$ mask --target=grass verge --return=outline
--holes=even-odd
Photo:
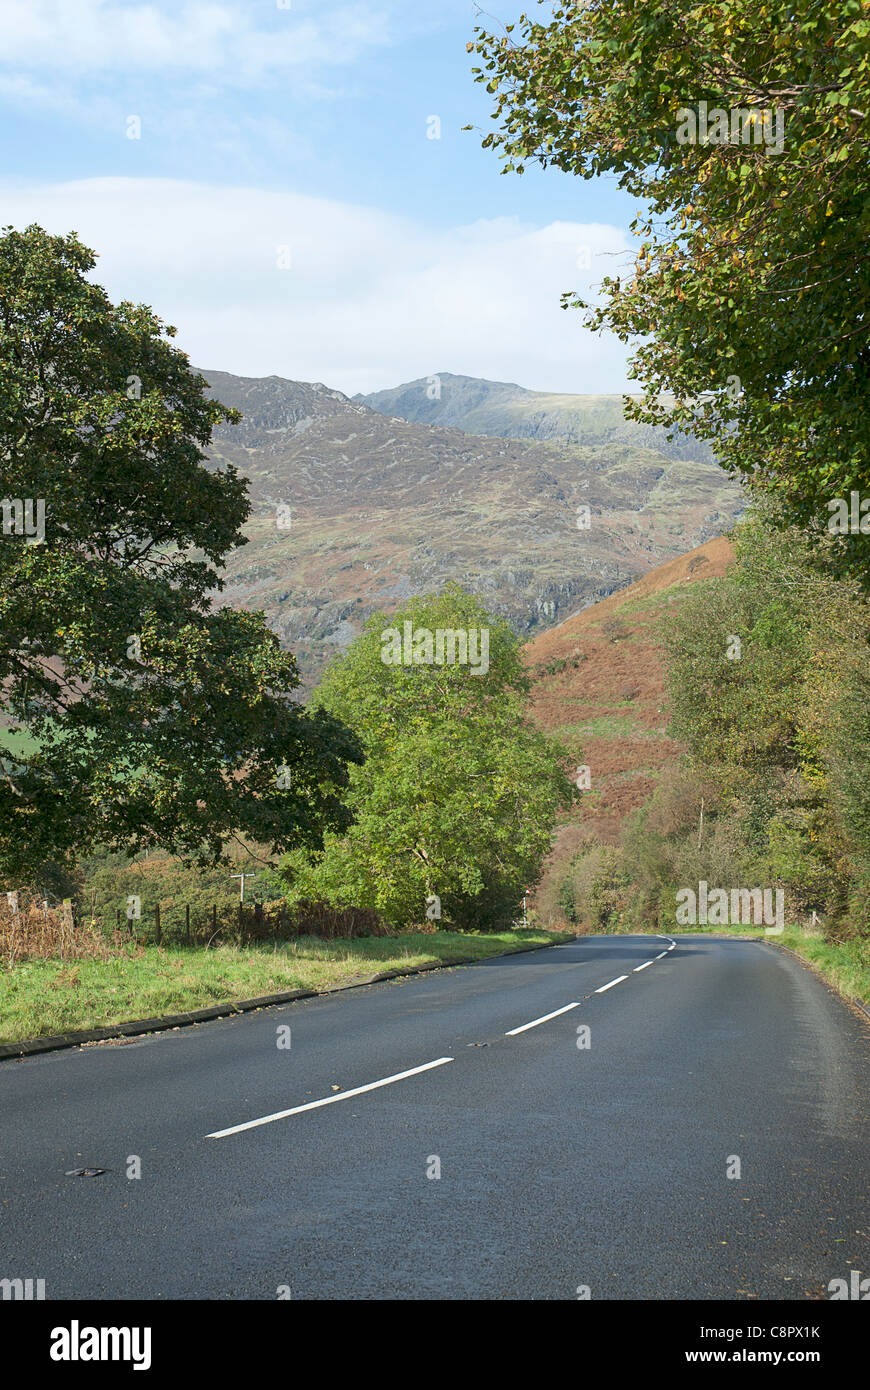
[[[573,938],[573,933],[514,930],[497,933],[434,932],[375,938],[361,937],[331,941],[302,937],[290,941],[237,947],[145,947],[105,959],[64,962],[42,959],[20,961],[11,968],[0,966],[0,1039],[2,1043],[190,1011],[235,1000],[296,989],[320,989],[372,973],[439,962],[445,964],[470,957],[481,959],[518,947],[540,945]]]

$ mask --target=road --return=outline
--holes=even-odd
[[[0,1277],[45,1278],[47,1298],[246,1299],[578,1299],[791,1299],[824,1298],[829,1280],[870,1269],[870,1207],[866,1193],[870,1026],[796,959],[766,944],[719,937],[619,937],[585,937],[561,946],[371,986],[170,1032],[0,1064]],[[101,1177],[65,1176],[82,1166],[104,1168]]]

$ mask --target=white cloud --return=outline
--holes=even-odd
[[[384,14],[364,3],[319,6],[310,17],[293,9],[245,0],[195,0],[163,6],[138,0],[0,0],[0,66],[19,71],[61,72],[75,78],[96,73],[150,72],[164,77],[173,73],[207,73],[211,78],[250,84],[265,76],[350,62],[371,46],[388,42],[388,25]]]
[[[560,293],[593,285],[625,261],[630,243],[621,228],[560,221],[541,227],[504,217],[439,231],[372,208],[294,194],[157,179],[104,178],[38,187],[8,185],[0,190],[6,222],[20,227],[35,221],[56,233],[74,230],[101,255],[95,275],[113,298],[143,301],[179,329],[177,341],[197,365],[255,376],[273,374],[301,380],[319,380],[347,392],[375,390],[439,370],[513,381],[539,389],[596,393],[623,389],[625,350],[618,342],[583,331],[580,314],[559,309]],[[291,269],[278,268],[281,246],[289,249]]]

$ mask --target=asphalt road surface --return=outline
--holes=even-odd
[[[0,1063],[0,1278],[44,1278],[47,1298],[246,1299],[578,1299],[807,1299],[826,1298],[829,1280],[870,1273],[870,1206],[866,1193],[870,1026],[794,958],[766,944],[717,937],[619,937],[585,937],[567,945],[367,987],[156,1035]],[[66,1176],[71,1169],[105,1168],[101,1177]]]

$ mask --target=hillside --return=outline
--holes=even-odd
[[[660,563],[729,528],[743,508],[742,492],[713,464],[668,458],[658,451],[602,438],[584,445],[474,436],[454,428],[392,418],[323,385],[292,382],[275,377],[252,379],[204,370],[216,397],[244,412],[243,423],[217,430],[211,451],[212,462],[232,461],[249,480],[254,509],[246,529],[250,543],[229,558],[223,600],[236,606],[262,608],[282,642],[298,653],[306,686],[313,684],[328,657],[351,641],[373,610],[394,608],[413,594],[430,592],[452,578],[479,596],[523,635],[532,636],[596,600],[621,589]],[[579,506],[591,508],[591,529],[577,529]],[[279,525],[279,504],[289,509],[289,525]]]
[[[557,916],[558,885],[568,861],[581,842],[589,837],[616,844],[624,818],[648,798],[658,781],[675,765],[681,747],[666,735],[668,716],[659,628],[662,619],[694,581],[722,576],[735,555],[729,542],[720,537],[655,568],[628,588],[590,607],[530,642],[524,651],[533,682],[530,713],[541,728],[558,735],[578,753],[578,764],[590,766],[591,789],[583,792],[581,806],[560,829],[535,902],[545,924]]]
[[[584,445],[621,444],[636,448],[653,449],[670,459],[713,462],[713,456],[708,444],[683,435],[669,441],[665,430],[624,420],[622,395],[590,395],[535,392],[512,383],[496,382],[444,372],[367,395],[357,395],[354,399],[388,415],[423,423],[452,426],[477,434]]]

